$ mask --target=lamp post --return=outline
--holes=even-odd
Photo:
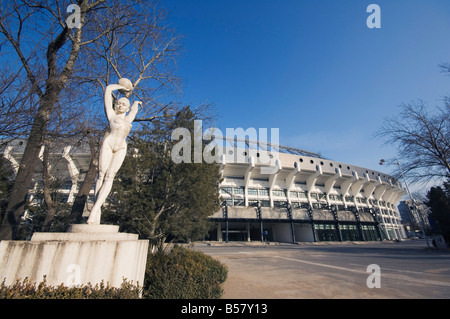
[[[399,166],[400,172],[403,178],[407,191],[412,203],[413,212],[418,220],[423,234],[427,244],[427,247],[430,248],[430,246],[427,235],[426,235],[424,227],[423,222],[418,209],[415,203],[415,201],[411,193],[406,179],[399,161],[395,159],[395,163]],[[385,161],[384,159],[381,159],[379,165],[383,165]]]

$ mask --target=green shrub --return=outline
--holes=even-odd
[[[175,246],[169,253],[162,251],[155,254],[149,254],[146,270],[143,291],[143,298],[158,299],[213,299],[220,298],[224,292],[221,286],[227,278],[228,271],[226,266],[213,258],[201,252],[179,246]]]
[[[56,287],[47,285],[45,277],[44,280],[38,284],[31,281],[26,278],[23,281],[17,280],[15,284],[8,286],[5,285],[5,279],[0,286],[0,299],[134,299],[139,298],[140,288],[124,280],[120,288],[110,287],[108,283],[106,286],[103,282],[94,286],[89,283],[89,284],[78,287],[67,287],[62,284]]]

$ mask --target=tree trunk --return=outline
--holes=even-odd
[[[67,40],[68,30],[67,25],[56,38],[49,44],[46,55],[47,61],[47,77],[45,90],[45,94],[39,94],[39,106],[36,117],[34,119],[27,143],[19,168],[2,224],[0,228],[0,240],[12,240],[16,239],[17,231],[20,222],[20,218],[24,211],[29,188],[33,178],[36,167],[39,161],[38,155],[43,144],[47,129],[47,125],[60,93],[67,82],[78,54],[81,40],[81,28],[76,33],[76,40],[72,44],[72,49],[68,60],[60,76],[57,76],[56,66],[57,53]],[[35,79],[32,77],[29,79],[34,86]],[[84,15],[81,16],[82,22],[84,22]],[[18,43],[14,43],[18,48]]]
[[[49,145],[44,143],[43,162],[43,188],[44,198],[47,210],[46,216],[42,227],[41,231],[46,232],[50,231],[50,227],[55,215],[56,211],[56,206],[51,196],[51,176],[49,170]]]
[[[56,101],[56,98],[59,92],[52,94],[47,94],[42,97],[39,109],[33,123],[32,127],[23,156],[21,160],[15,182],[13,186],[10,198],[0,230],[0,240],[8,240],[15,239],[21,216],[23,214],[29,189],[33,178],[36,167],[39,161],[39,153],[44,142],[44,138],[46,131],[47,123]]]

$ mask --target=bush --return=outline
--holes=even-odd
[[[223,291],[221,284],[225,282],[228,272],[227,267],[223,264],[209,256],[201,252],[179,246],[175,246],[169,253],[162,251],[153,254],[149,254],[146,270],[143,291],[143,298],[156,299],[212,299],[221,298]]]
[[[140,289],[132,284],[125,281],[125,279],[120,288],[110,287],[109,284],[106,285],[102,282],[93,286],[91,284],[83,285],[79,287],[67,287],[62,284],[56,287],[47,285],[45,277],[44,280],[38,284],[31,281],[26,278],[23,281],[17,280],[15,284],[6,287],[4,279],[0,287],[0,299],[134,299],[139,298]]]

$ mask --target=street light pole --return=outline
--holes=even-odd
[[[417,217],[422,231],[427,244],[427,247],[430,248],[430,246],[427,235],[426,235],[422,219],[415,203],[415,201],[411,193],[406,179],[401,166],[398,160],[396,160],[396,164],[397,164],[400,170],[402,176],[404,180],[405,185],[410,198],[413,206],[413,210]]]

